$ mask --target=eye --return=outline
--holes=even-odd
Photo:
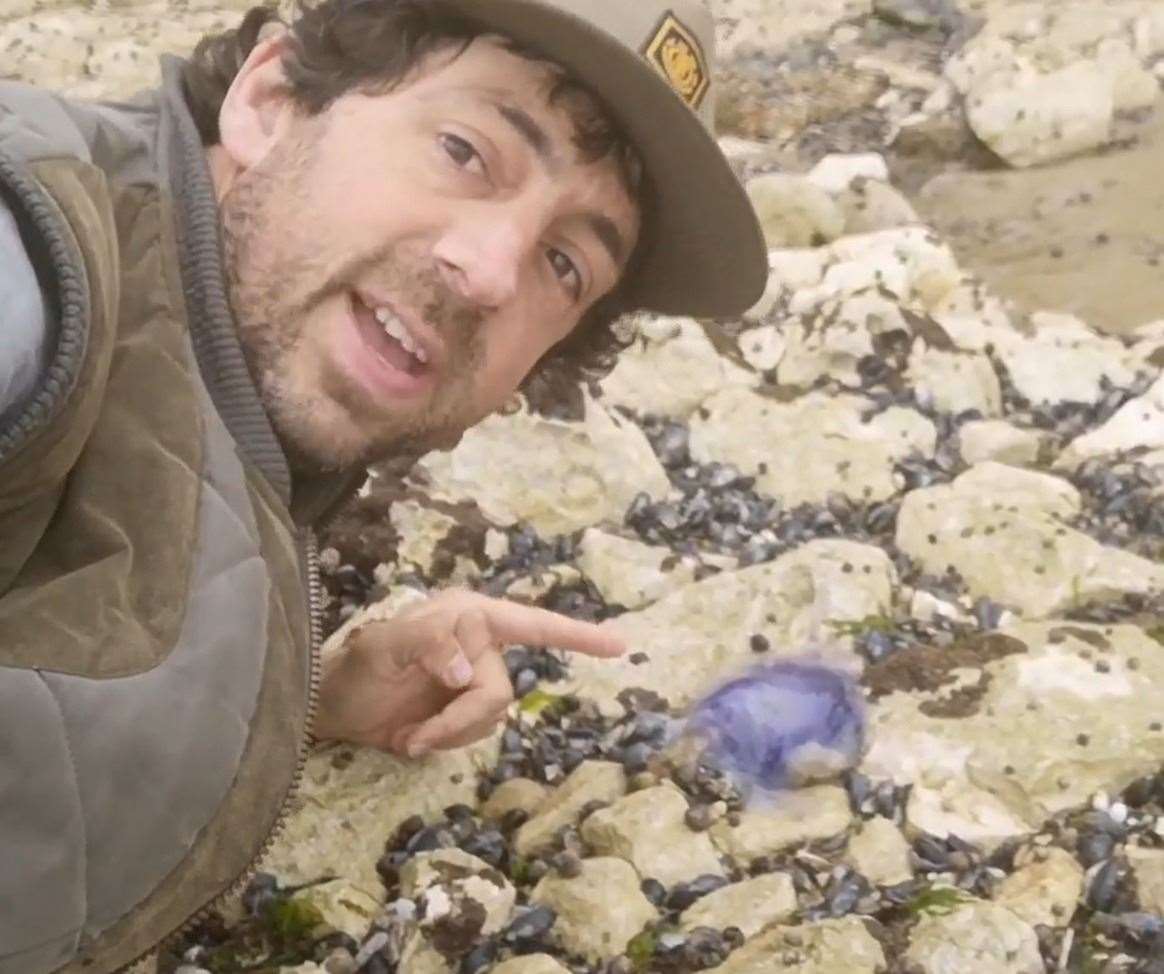
[[[438,138],[442,148],[455,165],[462,169],[469,170],[474,161],[478,164],[473,171],[481,175],[485,174],[483,159],[472,143],[461,137],[448,133],[441,133]]]
[[[572,276],[574,281],[568,285],[572,296],[576,300],[580,297],[582,289],[582,276],[575,264],[565,253],[554,248],[549,248],[547,254],[550,264],[559,280],[566,281]]]

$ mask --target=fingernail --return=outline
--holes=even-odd
[[[459,652],[448,666],[446,672],[450,683],[457,688],[467,685],[473,677],[473,668],[467,658]]]

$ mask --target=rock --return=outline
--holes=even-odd
[[[985,788],[970,784],[957,776],[941,783],[929,782],[940,778],[941,772],[935,772],[930,781],[923,777],[912,789],[906,806],[905,819],[909,826],[921,832],[944,837],[952,835],[992,851],[1005,841],[1029,832],[1036,825],[1009,807],[1005,801],[991,793]]]
[[[910,617],[926,622],[930,622],[939,619],[949,619],[965,624],[969,624],[973,621],[971,616],[964,612],[957,606],[934,596],[930,593],[920,589],[915,591],[910,601]]]
[[[928,572],[940,576],[954,565],[972,597],[986,596],[1031,618],[1044,617],[1086,601],[1115,601],[1130,593],[1144,594],[1164,589],[1164,569],[1134,554],[1105,546],[1067,525],[1080,509],[1078,494],[1070,484],[1050,475],[987,462],[973,467],[950,484],[915,490],[906,496],[897,518],[897,545]]]
[[[727,0],[716,5],[716,58],[724,64],[733,58],[761,51],[782,50],[802,39],[828,30],[840,21],[856,15],[867,14],[871,8],[871,0]]]
[[[401,894],[413,900],[424,894],[430,896],[430,908],[425,917],[426,926],[458,912],[477,915],[476,933],[487,935],[498,932],[508,924],[515,904],[515,890],[502,873],[477,857],[456,848],[449,848],[417,853],[402,866],[399,873]],[[439,887],[441,907],[438,912],[432,908],[438,899],[431,894],[434,887]],[[471,901],[481,907],[464,907],[465,901]]]
[[[817,284],[801,286],[789,299],[788,308],[794,314],[802,314],[820,308],[825,302],[864,293],[886,294],[925,310],[938,307],[963,284],[963,276],[950,249],[925,226],[909,226],[894,229],[843,237],[821,251],[824,259],[823,274]]]
[[[1118,340],[1101,336],[1077,319],[1069,315],[1042,312],[1032,315],[1031,322],[1036,329],[1032,335],[1001,331],[991,335],[996,353],[1005,366],[1018,392],[1033,404],[1053,404],[1061,402],[1097,402],[1104,394],[1103,378],[1118,386],[1126,386],[1135,378],[1129,353]]]
[[[1135,846],[1127,846],[1125,852],[1136,879],[1141,909],[1164,917],[1164,849],[1151,849]]]
[[[540,813],[523,824],[516,834],[514,846],[519,855],[526,858],[547,853],[552,850],[556,832],[562,827],[576,823],[585,805],[592,800],[612,802],[623,796],[627,789],[626,775],[622,765],[611,761],[586,760],[582,762],[547,798]]]
[[[797,926],[776,926],[751,939],[731,954],[716,970],[720,974],[769,974],[782,971],[796,971],[800,974],[876,974],[885,970],[886,959],[881,946],[857,916]]]
[[[904,691],[880,696],[870,705],[869,730],[870,748],[860,769],[868,778],[913,785],[906,816],[912,825],[940,837],[951,833],[991,850],[1006,839],[1030,833],[1056,813],[1088,803],[1097,791],[1118,795],[1131,781],[1156,771],[1164,761],[1164,732],[1151,730],[1159,716],[1157,689],[1164,680],[1164,662],[1157,643],[1135,626],[1048,622],[1012,624],[979,640],[975,651],[955,645],[930,653],[931,661],[947,655],[971,692],[958,708],[935,707],[955,684],[939,686],[940,675],[922,663],[924,656],[903,649],[887,661],[909,673]],[[876,672],[866,671],[866,682],[878,685]]]
[[[964,462],[971,466],[990,461],[1016,466],[1033,464],[1038,457],[1042,438],[1038,432],[1016,427],[1002,420],[982,420],[967,422],[959,428],[960,453]]]
[[[684,911],[679,918],[680,928],[688,932],[700,926],[721,930],[734,925],[749,939],[765,927],[788,920],[798,908],[796,892],[790,874],[780,872],[762,875],[725,886],[702,897]]]
[[[888,183],[872,180],[863,181],[858,180],[852,188],[844,191],[836,198],[845,220],[845,234],[862,234],[918,224],[922,222],[915,209],[904,195]]]
[[[874,54],[864,54],[855,58],[852,63],[858,71],[882,74],[893,88],[933,93],[953,89],[950,85],[932,71]],[[948,93],[944,104],[937,98],[923,102],[921,111],[937,113],[950,105]]]
[[[325,924],[331,930],[345,933],[359,941],[364,938],[373,920],[381,912],[384,899],[383,885],[379,883],[370,891],[360,888],[343,879],[307,887],[293,895],[294,901],[307,903],[319,910]]]
[[[484,550],[486,557],[492,561],[498,561],[509,553],[510,545],[508,535],[494,528],[488,528],[485,533]]]
[[[1112,88],[1114,108],[1116,112],[1132,112],[1152,108],[1160,96],[1160,87],[1152,73],[1143,67],[1127,39],[1111,37],[1100,41],[1096,46],[1095,59],[1100,69],[1108,75]]]
[[[1041,924],[1053,927],[1063,927],[1070,921],[1083,890],[1083,870],[1071,854],[1060,848],[1049,847],[1039,850],[1038,857],[1027,855],[1014,872],[1003,880],[996,891],[994,901],[1009,909],[1027,923],[1036,926]]]
[[[1073,469],[1087,459],[1139,448],[1158,449],[1164,446],[1164,378],[1160,378],[1144,395],[1127,402],[1106,422],[1097,428],[1074,439],[1062,452],[1055,462],[1056,469]]]
[[[425,507],[413,500],[394,502],[390,508],[389,515],[393,525],[400,537],[397,552],[397,563],[409,564],[426,576],[432,572],[433,558],[438,545],[457,523],[455,519],[445,514]]]
[[[494,821],[500,821],[508,812],[519,809],[532,816],[541,808],[550,792],[549,787],[528,778],[518,777],[499,783],[479,809],[483,818]]]
[[[689,803],[678,789],[669,783],[630,794],[606,808],[594,812],[583,823],[581,835],[598,856],[617,856],[630,863],[642,878],[652,878],[670,887],[706,874],[723,875],[723,869],[715,848],[706,832],[693,832],[684,822]]]
[[[684,318],[660,318],[652,323],[651,337],[643,335],[628,349],[620,354],[613,370],[601,381],[602,401],[605,407],[623,406],[640,413],[684,419],[708,396],[725,386],[754,384],[755,376],[718,353],[701,326],[695,320]]]
[[[565,564],[535,568],[531,575],[519,577],[505,588],[505,596],[532,604],[557,587],[574,585],[581,581],[582,575],[573,565]]]
[[[458,848],[442,848],[416,854],[400,868],[400,895],[424,902],[420,925],[439,946],[458,953],[466,951],[480,938],[499,931],[509,924],[517,894],[504,875],[488,863]]]
[[[784,386],[808,388],[822,378],[832,378],[853,388],[860,385],[859,362],[873,353],[872,337],[868,329],[850,321],[838,320],[825,327],[814,321],[804,325],[792,324],[785,329],[786,346],[777,369],[777,381]]]
[[[933,29],[953,26],[959,18],[958,10],[952,0],[874,0],[873,6],[875,15],[891,24],[920,29]]]
[[[569,969],[564,966],[555,958],[548,954],[542,953],[536,953],[513,957],[501,962],[490,968],[490,974],[569,974]]]
[[[876,816],[863,822],[860,831],[850,837],[846,861],[872,884],[882,886],[890,886],[910,880],[913,876],[910,860],[910,846],[895,824],[882,816]]]
[[[1164,319],[1157,319],[1136,327],[1128,333],[1128,340],[1132,342],[1130,350],[1131,360],[1135,366],[1143,368],[1152,368],[1152,361],[1160,361],[1164,356]]]
[[[773,561],[711,576],[671,593],[645,609],[624,614],[607,623],[633,650],[645,653],[648,659],[635,665],[628,656],[599,660],[579,655],[572,658],[566,689],[594,702],[607,714],[622,715],[618,692],[633,687],[648,687],[665,696],[673,707],[682,708],[757,661],[751,646],[752,635],[764,635],[776,655],[799,656],[822,639],[817,630],[822,617],[835,621],[863,619],[881,612],[892,601],[893,565],[880,548],[841,540],[821,539],[807,543]],[[841,663],[854,660],[848,649],[839,651]]]
[[[893,462],[915,451],[926,456],[933,454],[936,438],[934,427],[927,419],[912,410],[894,407],[863,423],[862,412],[869,405],[863,397],[812,392],[784,404],[744,389],[729,389],[713,395],[690,425],[690,449],[695,460],[729,462],[748,475],[756,476],[757,490],[779,498],[786,507],[824,501],[835,492],[858,500],[877,501],[889,497],[898,490],[893,479]]]
[[[403,947],[397,969],[400,974],[452,974],[454,968],[442,953],[433,945],[425,931],[416,928],[409,936]]]
[[[1132,33],[1134,40],[1134,49],[1137,56],[1144,61],[1154,60],[1157,56],[1164,53],[1164,9],[1149,5],[1132,23]]]
[[[492,415],[465,433],[459,445],[449,453],[429,453],[418,463],[432,482],[431,496],[450,501],[473,499],[492,522],[509,526],[523,519],[545,537],[571,532],[607,520],[619,523],[634,496],[643,490],[657,499],[667,496],[671,487],[643,432],[634,423],[614,417],[588,397],[583,422],[548,419],[521,412],[505,417]],[[488,471],[505,469],[506,477],[488,476]]]
[[[747,184],[746,189],[761,225],[767,245],[771,248],[819,246],[837,239],[844,232],[844,217],[837,205],[828,193],[803,176],[781,173],[769,173],[752,179]]]
[[[712,839],[722,851],[743,868],[760,856],[773,856],[789,848],[812,840],[829,838],[843,832],[851,821],[849,799],[844,789],[833,785],[819,785],[779,793],[771,808],[746,810],[741,813],[739,825],[733,827],[727,819],[716,822],[710,829]]]
[[[834,154],[825,155],[807,174],[808,181],[831,195],[838,195],[851,188],[854,180],[871,180],[885,183],[889,182],[889,172],[884,157],[878,153],[848,154]]]
[[[739,336],[738,341],[741,354],[748,364],[758,371],[765,371],[775,368],[779,364],[787,345],[787,339],[777,325],[765,325],[750,329]]]
[[[962,905],[944,915],[923,915],[912,932],[906,957],[926,974],[982,974],[986,971],[999,974],[1043,974],[1044,967],[1035,933],[1031,926],[1006,908],[994,903],[981,901]]]
[[[656,910],[639,889],[639,876],[626,861],[611,857],[596,857],[582,860],[580,876],[567,879],[551,873],[544,877],[530,893],[530,903],[550,907],[558,916],[551,933],[557,944],[569,952],[581,955],[592,962],[600,963],[624,951],[629,940],[658,917]]]
[[[292,806],[292,812],[264,862],[286,884],[306,883],[328,874],[340,877],[362,890],[379,892],[384,888],[374,867],[387,841],[403,820],[417,814],[429,821],[441,815],[444,808],[457,803],[474,804],[478,768],[495,763],[500,733],[462,749],[434,752],[420,760],[401,760],[376,750],[339,745],[318,750],[307,761],[302,784]],[[332,764],[337,752],[352,756],[341,768]]]
[[[967,410],[978,410],[983,416],[999,416],[1002,411],[1002,398],[1000,380],[985,355],[970,352],[950,351],[925,347],[916,347],[910,356],[907,377],[914,386],[918,396],[930,400],[937,410],[957,414]]]
[[[1098,148],[1109,141],[1115,106],[1113,78],[1095,62],[1079,61],[1055,71],[1040,73],[1030,70],[992,75],[968,93],[966,104],[967,118],[976,135],[1011,166],[1026,167],[1063,159]]]
[[[821,281],[830,257],[829,249],[820,248],[779,248],[769,250],[770,281],[778,283],[784,290],[789,292],[818,285]]]
[[[624,538],[592,528],[586,530],[578,546],[576,564],[610,604],[618,604],[630,609],[642,608],[694,580],[698,562],[692,557],[677,558],[670,548],[648,545],[638,540]],[[673,566],[664,571],[664,564]]]
[[[6,53],[6,76],[83,98],[107,97],[122,98],[158,83],[157,53],[163,51],[190,52],[204,32],[231,24],[236,18],[223,16],[224,8],[241,9],[230,0],[210,10],[184,10],[182,18],[171,17],[172,9],[164,3],[141,3],[131,13],[105,8],[97,10],[70,3],[67,8],[48,12],[36,4],[27,16],[19,16],[6,3],[0,27],[0,41]]]

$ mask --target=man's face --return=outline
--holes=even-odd
[[[636,242],[640,219],[613,156],[587,163],[573,144],[575,126],[566,109],[547,103],[551,69],[510,53],[494,40],[481,38],[458,55],[449,49],[429,57],[407,82],[386,95],[347,94],[314,118],[297,112],[260,161],[236,174],[221,202],[231,288],[242,341],[276,431],[295,461],[329,469],[373,460],[398,450],[418,452],[455,443],[463,431],[503,405],[545,351],[568,335],[591,305],[614,287]]]

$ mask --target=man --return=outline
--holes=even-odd
[[[246,874],[278,825],[312,739],[341,738],[415,756],[487,735],[512,698],[500,650],[519,641],[609,657],[625,649],[606,629],[467,592],[445,592],[388,623],[369,624],[319,661],[319,583],[310,529],[352,493],[372,459],[448,446],[527,381],[609,359],[612,315],[632,307],[705,315],[739,313],[759,296],[767,271],[755,218],[710,135],[710,18],[687,2],[604,0],[322,0],[284,30],[268,11],[251,11],[237,31],[204,40],[190,60],[164,59],[162,88],[126,106],[84,106],[20,85],[0,86],[0,178],[8,223],[1,227],[6,324],[0,360],[0,935],[0,971],[115,971],[151,949]]]

